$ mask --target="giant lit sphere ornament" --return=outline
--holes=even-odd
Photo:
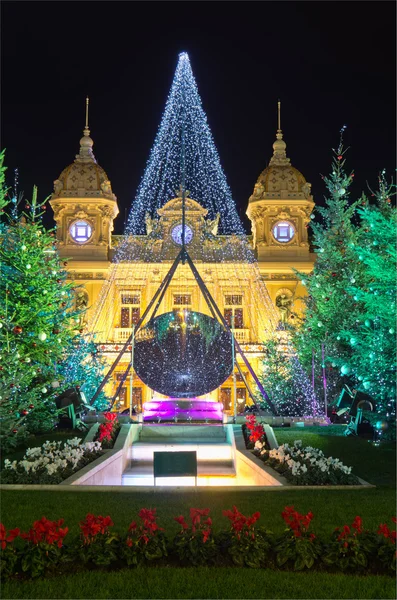
[[[344,375],[346,375],[350,373],[351,369],[348,365],[343,365],[341,368],[341,373]]]
[[[231,334],[216,320],[205,314],[183,309],[178,311],[166,313],[156,317],[137,333],[135,340],[134,359],[134,367],[139,378],[152,389],[162,394],[176,398],[187,398],[206,394],[220,386],[230,375],[233,367],[232,356]]]
[[[47,336],[45,332],[40,332],[38,335],[38,339],[41,341],[46,341],[44,340],[48,337]]]

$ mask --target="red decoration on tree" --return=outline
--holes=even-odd
[[[13,429],[12,431],[15,435],[18,431],[17,429]]]
[[[53,329],[53,333],[55,334],[59,334],[60,332],[60,330],[58,329]]]
[[[21,413],[24,417],[25,416],[29,413],[29,411],[25,409],[21,411]]]
[[[29,409],[33,409],[34,407],[33,403],[32,405],[31,403],[29,406]]]
[[[13,333],[17,335],[17,334],[21,334],[23,330],[22,327],[19,326],[15,326],[13,329]]]
[[[337,160],[340,160],[344,157],[341,155],[340,154],[337,158],[339,159]]]

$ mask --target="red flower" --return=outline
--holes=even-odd
[[[386,538],[389,538],[390,532],[389,528],[388,527],[386,524],[380,524],[377,534],[382,535]]]
[[[20,535],[20,529],[18,528],[9,531],[7,536],[6,528],[1,522],[0,524],[0,542],[1,548],[3,551],[6,547],[7,543],[10,543],[14,541],[14,539]]]
[[[358,516],[356,516],[352,524],[352,528],[356,529],[357,533],[362,533],[362,518]]]
[[[147,521],[151,522],[155,521],[156,517],[156,509],[151,510],[142,508],[139,513],[139,517],[143,520],[147,520]]]
[[[111,516],[104,517],[100,516],[96,516],[89,513],[86,515],[86,519],[79,524],[83,537],[85,538],[84,543],[91,543],[95,537],[98,533],[106,534],[109,527],[115,525],[110,517]]]
[[[116,420],[117,418],[117,413],[114,413],[108,412],[104,414],[104,418],[108,421],[112,422]]]
[[[211,534],[211,530],[209,529],[204,529],[203,532],[203,543],[205,543],[210,535]]]
[[[189,528],[188,527],[188,526],[183,515],[180,516],[173,519],[180,524],[184,530]]]
[[[132,531],[136,529],[137,528],[137,524],[134,520],[130,525],[128,531]]]

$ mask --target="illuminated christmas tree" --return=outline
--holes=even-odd
[[[63,387],[71,387],[78,386],[83,393],[88,401],[92,398],[103,378],[106,365],[106,361],[98,352],[97,346],[93,339],[82,334],[72,345],[69,353],[60,369],[64,382]],[[102,391],[93,405],[99,412],[109,408],[110,402]]]
[[[163,115],[145,171],[132,207],[127,227],[127,233],[141,234],[145,232],[145,216],[148,212],[151,218],[157,217],[156,210],[176,195],[182,182],[182,168],[185,172],[185,188],[190,191],[190,196],[207,209],[209,218],[213,219],[220,213],[220,232],[225,234],[236,233],[245,233],[235,207],[229,187],[227,183],[200,98],[187,53],[180,53],[174,78]],[[184,144],[181,143],[184,134]]]
[[[74,299],[72,285],[66,283],[66,273],[55,249],[55,239],[52,231],[46,231],[41,221],[46,203],[37,201],[37,191],[34,187],[32,201],[21,211],[22,199],[9,198],[5,186],[3,165],[1,169],[0,204],[3,208],[0,236],[0,393],[1,445],[5,448],[13,445],[25,435],[34,421],[32,413],[40,414],[42,420],[49,419],[49,427],[56,421],[53,399],[61,386],[59,375],[59,363],[64,359],[66,350],[77,333],[75,316],[72,310]]]
[[[363,278],[348,286],[348,292],[356,303],[358,316],[353,327],[341,330],[340,337],[353,348],[347,366],[352,378],[357,381],[359,386],[375,400],[377,414],[390,420],[395,414],[396,380],[396,338],[395,334],[396,324],[396,245],[397,223],[396,209],[390,201],[396,187],[387,183],[384,172],[379,176],[379,190],[373,194],[376,198],[376,205],[371,205],[365,200],[357,211],[360,218],[360,226],[356,242],[352,248],[355,262],[362,268]]]
[[[396,256],[395,250],[396,222],[395,211],[390,202],[390,188],[382,178],[376,206],[371,206],[364,195],[356,202],[349,201],[349,188],[354,174],[346,175],[344,168],[344,153],[341,136],[340,145],[336,151],[331,175],[324,180],[330,193],[324,208],[316,208],[322,219],[322,223],[311,223],[314,235],[313,241],[318,257],[313,271],[310,275],[297,273],[301,280],[307,286],[308,296],[304,299],[306,306],[304,317],[295,332],[293,341],[301,361],[309,373],[314,367],[315,385],[317,389],[326,383],[329,401],[335,400],[344,384],[370,394],[376,402],[377,411],[385,415],[392,412],[394,394],[392,390],[395,379],[395,278]]]

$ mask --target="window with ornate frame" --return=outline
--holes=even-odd
[[[244,312],[242,307],[243,303],[243,295],[239,294],[225,294],[224,299],[224,317],[227,323],[230,328],[240,329],[244,329]]]
[[[132,291],[121,291],[120,296],[121,303],[120,320],[120,328],[132,328],[132,326],[137,324],[141,316],[140,311],[141,297],[140,292]]]

